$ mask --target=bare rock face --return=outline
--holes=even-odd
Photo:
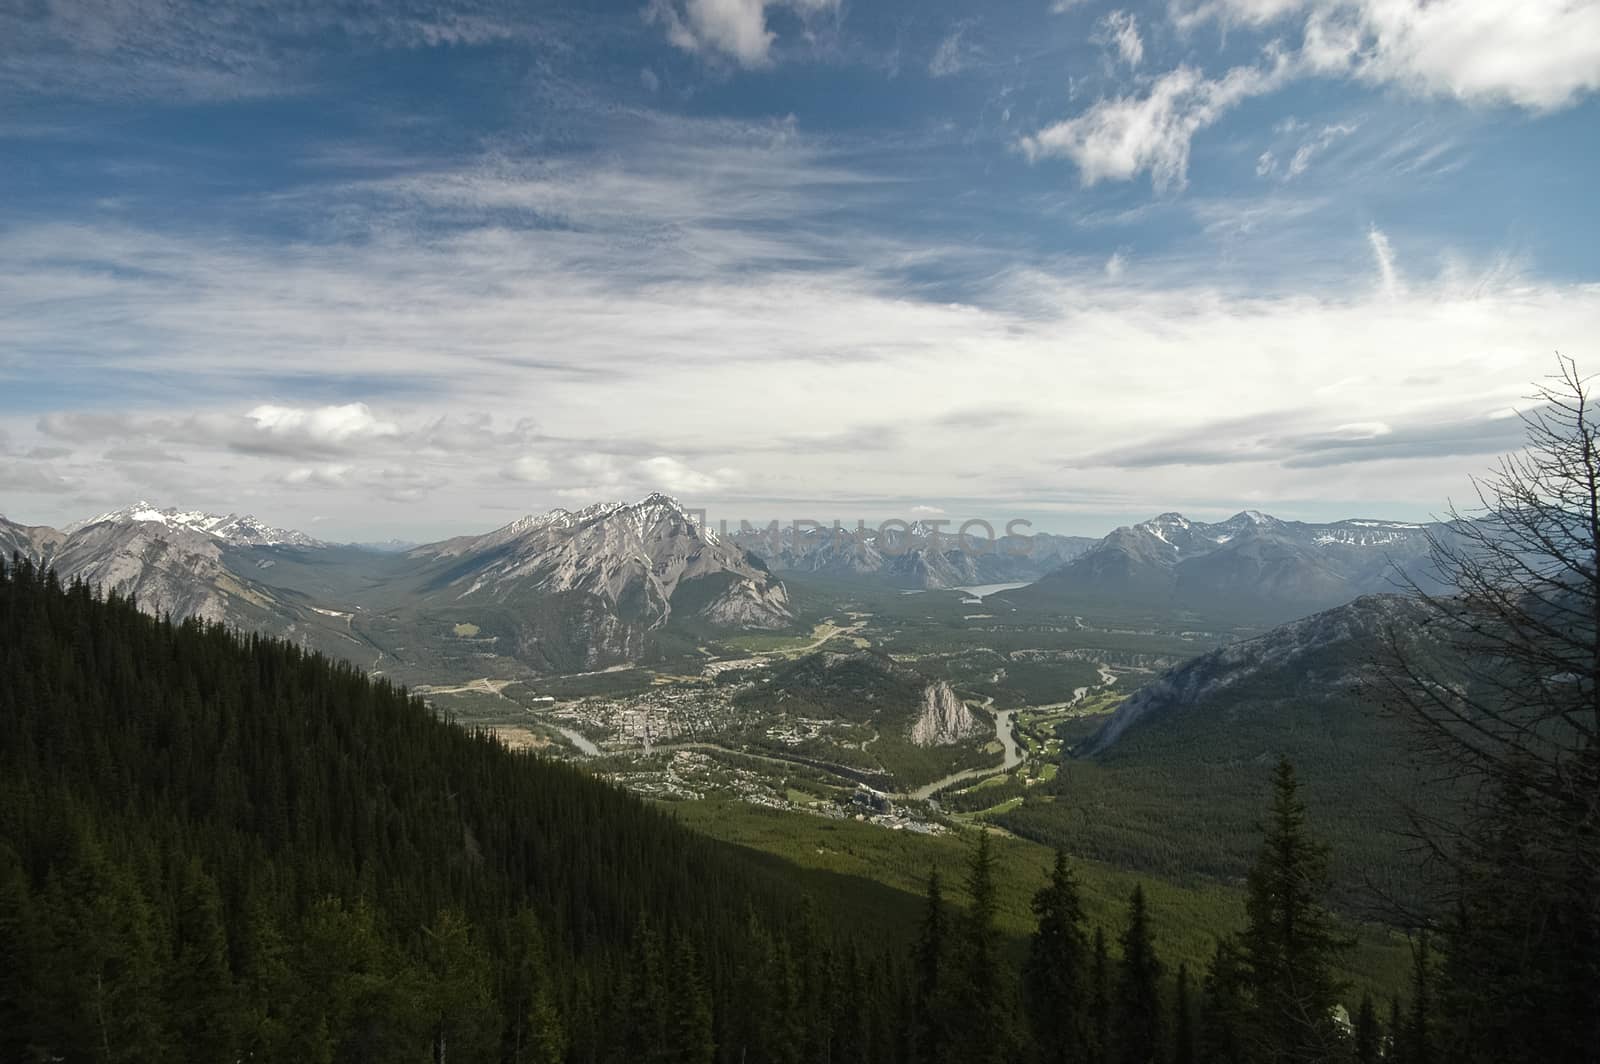
[[[0,558],[9,563],[14,555],[48,567],[68,538],[66,534],[48,526],[26,526],[8,520],[0,515]]]
[[[775,629],[793,622],[783,583],[742,550],[695,523],[676,500],[656,493],[637,503],[600,504],[575,512],[563,510],[523,518],[492,533],[421,547],[409,553],[412,558],[449,564],[448,598],[467,606],[482,601],[507,601],[534,591],[544,595],[578,595],[600,599],[611,611],[648,630],[662,626],[676,609],[721,625]]]
[[[969,708],[956,695],[947,682],[939,681],[930,685],[924,690],[921,711],[912,726],[910,738],[913,744],[920,746],[948,745],[962,741],[983,732],[983,724]]]

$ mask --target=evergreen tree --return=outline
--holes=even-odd
[[[1354,1051],[1357,1064],[1377,1064],[1381,1057],[1381,1040],[1375,1008],[1370,992],[1363,993],[1354,1027]]]
[[[988,831],[980,831],[972,856],[965,885],[970,902],[960,926],[959,982],[953,1000],[961,1014],[961,1022],[951,1042],[962,1064],[1008,1064],[1013,1048],[1011,987],[1003,969],[996,925],[997,904],[994,871],[995,860]]]
[[[625,977],[619,1064],[665,1064],[670,1054],[667,1038],[671,1015],[659,941],[653,929],[646,923],[635,932],[635,947],[630,955]]]
[[[1270,1061],[1318,1061],[1336,1058],[1343,1035],[1334,1018],[1339,985],[1332,975],[1332,960],[1349,945],[1335,933],[1333,919],[1320,902],[1327,885],[1327,848],[1307,835],[1305,810],[1291,764],[1282,758],[1274,773],[1272,798],[1263,844],[1248,879],[1247,927],[1239,939],[1249,975],[1251,1010],[1248,1032],[1254,1055]]]
[[[245,1060],[279,1060],[288,1056],[290,1026],[289,1003],[294,997],[289,947],[261,890],[249,890],[244,903],[243,930],[239,937],[237,986],[241,998],[240,1037]]]
[[[451,1058],[472,1060],[482,1058],[495,1043],[497,1032],[493,1009],[487,956],[480,947],[464,914],[454,909],[441,910],[425,932],[424,952],[426,981],[423,1006],[432,1019],[434,1060],[440,1064]]]
[[[1419,933],[1414,950],[1410,1008],[1405,1020],[1403,1034],[1404,1058],[1407,1064],[1433,1064],[1433,965],[1428,934],[1425,930]]]
[[[1202,1012],[1199,1057],[1202,1064],[1246,1064],[1243,1031],[1248,1019],[1248,1005],[1245,997],[1247,981],[1243,961],[1237,943],[1230,937],[1218,942],[1203,983],[1204,1004]]]
[[[1130,899],[1127,925],[1120,939],[1122,954],[1117,980],[1115,1004],[1115,1033],[1118,1061],[1122,1064],[1154,1064],[1161,1059],[1163,1040],[1162,1011],[1159,990],[1162,966],[1155,953],[1142,886],[1136,886]]]
[[[1089,1043],[1088,1021],[1089,989],[1086,985],[1089,961],[1082,906],[1075,881],[1063,850],[1057,850],[1049,883],[1035,894],[1032,904],[1037,923],[1023,971],[1024,1002],[1041,1060],[1050,1064],[1061,1064],[1086,1059]]]
[[[35,912],[25,875],[15,864],[0,864],[0,935],[0,1061],[22,1061],[32,1057],[36,1042],[33,1020],[38,1004],[32,1000],[28,976],[41,963],[38,916]],[[4,862],[6,854],[0,853],[0,862]]]
[[[915,1064],[941,1064],[946,1059],[947,1041],[947,992],[944,968],[947,954],[947,917],[939,872],[935,867],[929,872],[923,920],[915,951],[915,966],[912,1009],[912,1042]]]
[[[215,881],[202,868],[196,857],[186,863],[180,885],[176,926],[176,951],[171,967],[172,977],[168,982],[167,1008],[175,1037],[186,1060],[229,1064],[238,1059],[242,1021],[228,957],[228,948],[222,923],[221,901]]]
[[[710,1064],[716,1058],[711,1002],[702,977],[700,962],[691,942],[680,936],[674,943],[672,953],[672,981],[668,1004],[671,1011],[668,1027],[668,1039],[672,1064]],[[864,1053],[854,1059],[866,1059]]]
[[[1112,1011],[1111,972],[1106,937],[1103,928],[1097,926],[1094,933],[1090,980],[1089,1021],[1089,1048],[1088,1059],[1096,1064],[1109,1064],[1111,1051]]]
[[[1177,974],[1174,1013],[1174,1045],[1173,1064],[1196,1064],[1196,1051],[1190,995],[1190,982],[1187,965],[1180,962]]]
[[[560,1064],[566,1047],[565,1029],[557,1008],[547,946],[537,916],[524,905],[506,923],[505,969],[498,980],[502,997],[501,1010],[506,1019],[501,1056],[510,1064]]]

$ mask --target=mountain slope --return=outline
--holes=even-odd
[[[279,641],[242,639],[220,627],[174,626],[0,563],[0,1044],[0,1059],[423,1061],[640,1060],[674,1051],[671,1058],[749,1064],[798,1059],[903,1060],[894,1024],[903,994],[882,914],[910,908],[912,897],[837,877],[809,877],[819,894],[802,898],[803,871],[691,835],[666,814],[581,772],[443,722],[399,689]],[[862,1034],[834,1051],[826,1036],[836,1022]],[[781,978],[794,992],[771,993]]]
[[[47,526],[28,526],[19,524],[0,516],[0,558],[9,561],[14,555],[49,566],[67,539],[67,534]]]
[[[1242,876],[1253,852],[1262,791],[1279,756],[1293,760],[1317,817],[1319,832],[1333,842],[1340,899],[1351,906],[1372,901],[1363,891],[1363,879],[1414,881],[1403,803],[1416,802],[1437,813],[1449,810],[1449,794],[1438,787],[1424,789],[1404,726],[1379,708],[1372,685],[1391,630],[1419,654],[1434,651],[1418,634],[1419,610],[1409,599],[1393,595],[1369,596],[1207,653],[1165,671],[1125,700],[1111,718],[1065,762],[1048,801],[1032,799],[1001,819],[1011,829],[1043,841],[1066,841],[1095,856],[1179,875],[1201,872],[1228,879]]]

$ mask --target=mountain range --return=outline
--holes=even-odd
[[[984,584],[1033,581],[1093,547],[1099,542],[1093,538],[1047,534],[988,536],[973,528],[964,540],[957,530],[941,529],[928,522],[913,522],[903,527],[839,529],[791,525],[780,529],[743,529],[732,538],[748,552],[760,558],[774,571],[807,573],[848,579],[879,578],[896,587],[929,590]]]
[[[60,575],[133,596],[148,612],[209,620],[293,638],[368,667],[462,670],[479,675],[491,661],[544,673],[597,669],[691,650],[702,631],[781,630],[797,624],[781,573],[924,588],[1034,581],[1001,597],[1017,609],[1061,610],[1089,600],[1215,610],[1266,610],[1286,619],[1392,588],[1397,568],[1421,574],[1431,535],[1444,534],[1447,526],[1361,520],[1308,525],[1247,510],[1218,524],[1192,521],[1174,512],[1115,530],[1100,540],[1044,534],[965,542],[928,524],[840,533],[830,529],[745,530],[725,536],[701,525],[674,498],[654,493],[642,499],[525,516],[493,531],[405,549],[333,544],[247,516],[135,504],[57,529],[0,520],[0,550],[55,567]]]
[[[1121,527],[1028,587],[1007,593],[1007,600],[1022,606],[1047,607],[1079,599],[1168,604],[1180,608],[1273,613],[1284,619],[1353,600],[1360,596],[1398,590],[1402,573],[1432,589],[1429,566],[1430,537],[1448,536],[1450,526],[1355,519],[1321,524],[1281,520],[1256,511],[1244,511],[1218,523],[1192,521],[1177,513],[1166,513],[1136,525]]]
[[[695,523],[677,501],[656,493],[636,503],[614,503],[523,517],[495,531],[398,551],[329,544],[298,531],[275,528],[248,516],[159,508],[143,502],[58,529],[0,520],[0,549],[55,568],[61,580],[79,580],[135,599],[149,613],[207,620],[289,637],[369,667],[404,663],[431,666],[497,659],[541,671],[579,671],[647,658],[667,628],[772,629],[792,624],[785,586],[760,561]]]

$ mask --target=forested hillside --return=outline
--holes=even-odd
[[[838,914],[811,910],[788,883],[620,791],[439,720],[404,691],[287,644],[196,623],[164,624],[23,564],[0,572],[0,1060],[387,1061],[894,1060],[902,986],[883,944]]]

